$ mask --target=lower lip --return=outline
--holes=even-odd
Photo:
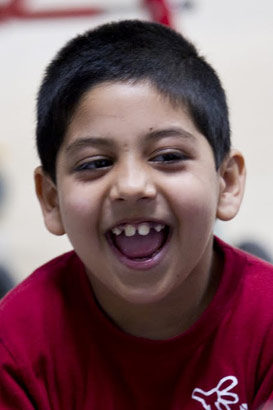
[[[169,232],[167,239],[163,246],[155,255],[150,258],[149,258],[142,260],[135,260],[127,258],[127,257],[118,250],[116,246],[114,246],[110,236],[107,236],[107,241],[119,261],[124,265],[130,268],[130,269],[139,270],[149,270],[153,268],[159,264],[161,262],[165,255],[170,242],[171,232]]]

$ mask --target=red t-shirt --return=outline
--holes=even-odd
[[[224,268],[217,293],[208,307],[196,323],[184,333],[174,338],[163,341],[155,341],[128,335],[116,327],[97,306],[82,263],[74,252],[67,253],[42,266],[3,299],[0,305],[0,409],[39,410],[133,410],[203,410],[235,410],[258,409],[264,403],[273,399],[273,267],[255,258],[236,250],[216,239],[215,246],[224,256]]]

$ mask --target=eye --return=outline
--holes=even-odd
[[[96,171],[97,170],[102,170],[111,167],[113,164],[113,160],[112,160],[108,158],[94,158],[96,159],[86,161],[82,163],[78,166],[76,167],[76,171],[85,171],[92,170]]]
[[[152,162],[167,164],[177,163],[177,162],[186,160],[188,158],[184,153],[176,151],[166,151],[168,152],[163,152],[157,155],[150,160]]]

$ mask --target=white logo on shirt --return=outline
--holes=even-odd
[[[209,410],[232,410],[230,406],[239,402],[239,396],[235,393],[230,392],[238,383],[238,379],[234,376],[228,376],[223,378],[222,378],[216,387],[208,391],[205,391],[199,388],[195,388],[193,391],[192,396],[193,399],[199,401],[202,405],[204,409]],[[248,407],[246,403],[240,405],[240,410],[248,410]]]

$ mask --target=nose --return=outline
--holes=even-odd
[[[128,163],[124,165],[117,168],[115,174],[113,183],[111,187],[110,194],[110,198],[112,201],[119,200],[136,201],[142,199],[154,199],[156,196],[156,187],[153,181],[152,182],[151,170],[146,169],[145,165],[137,164],[129,160]]]

